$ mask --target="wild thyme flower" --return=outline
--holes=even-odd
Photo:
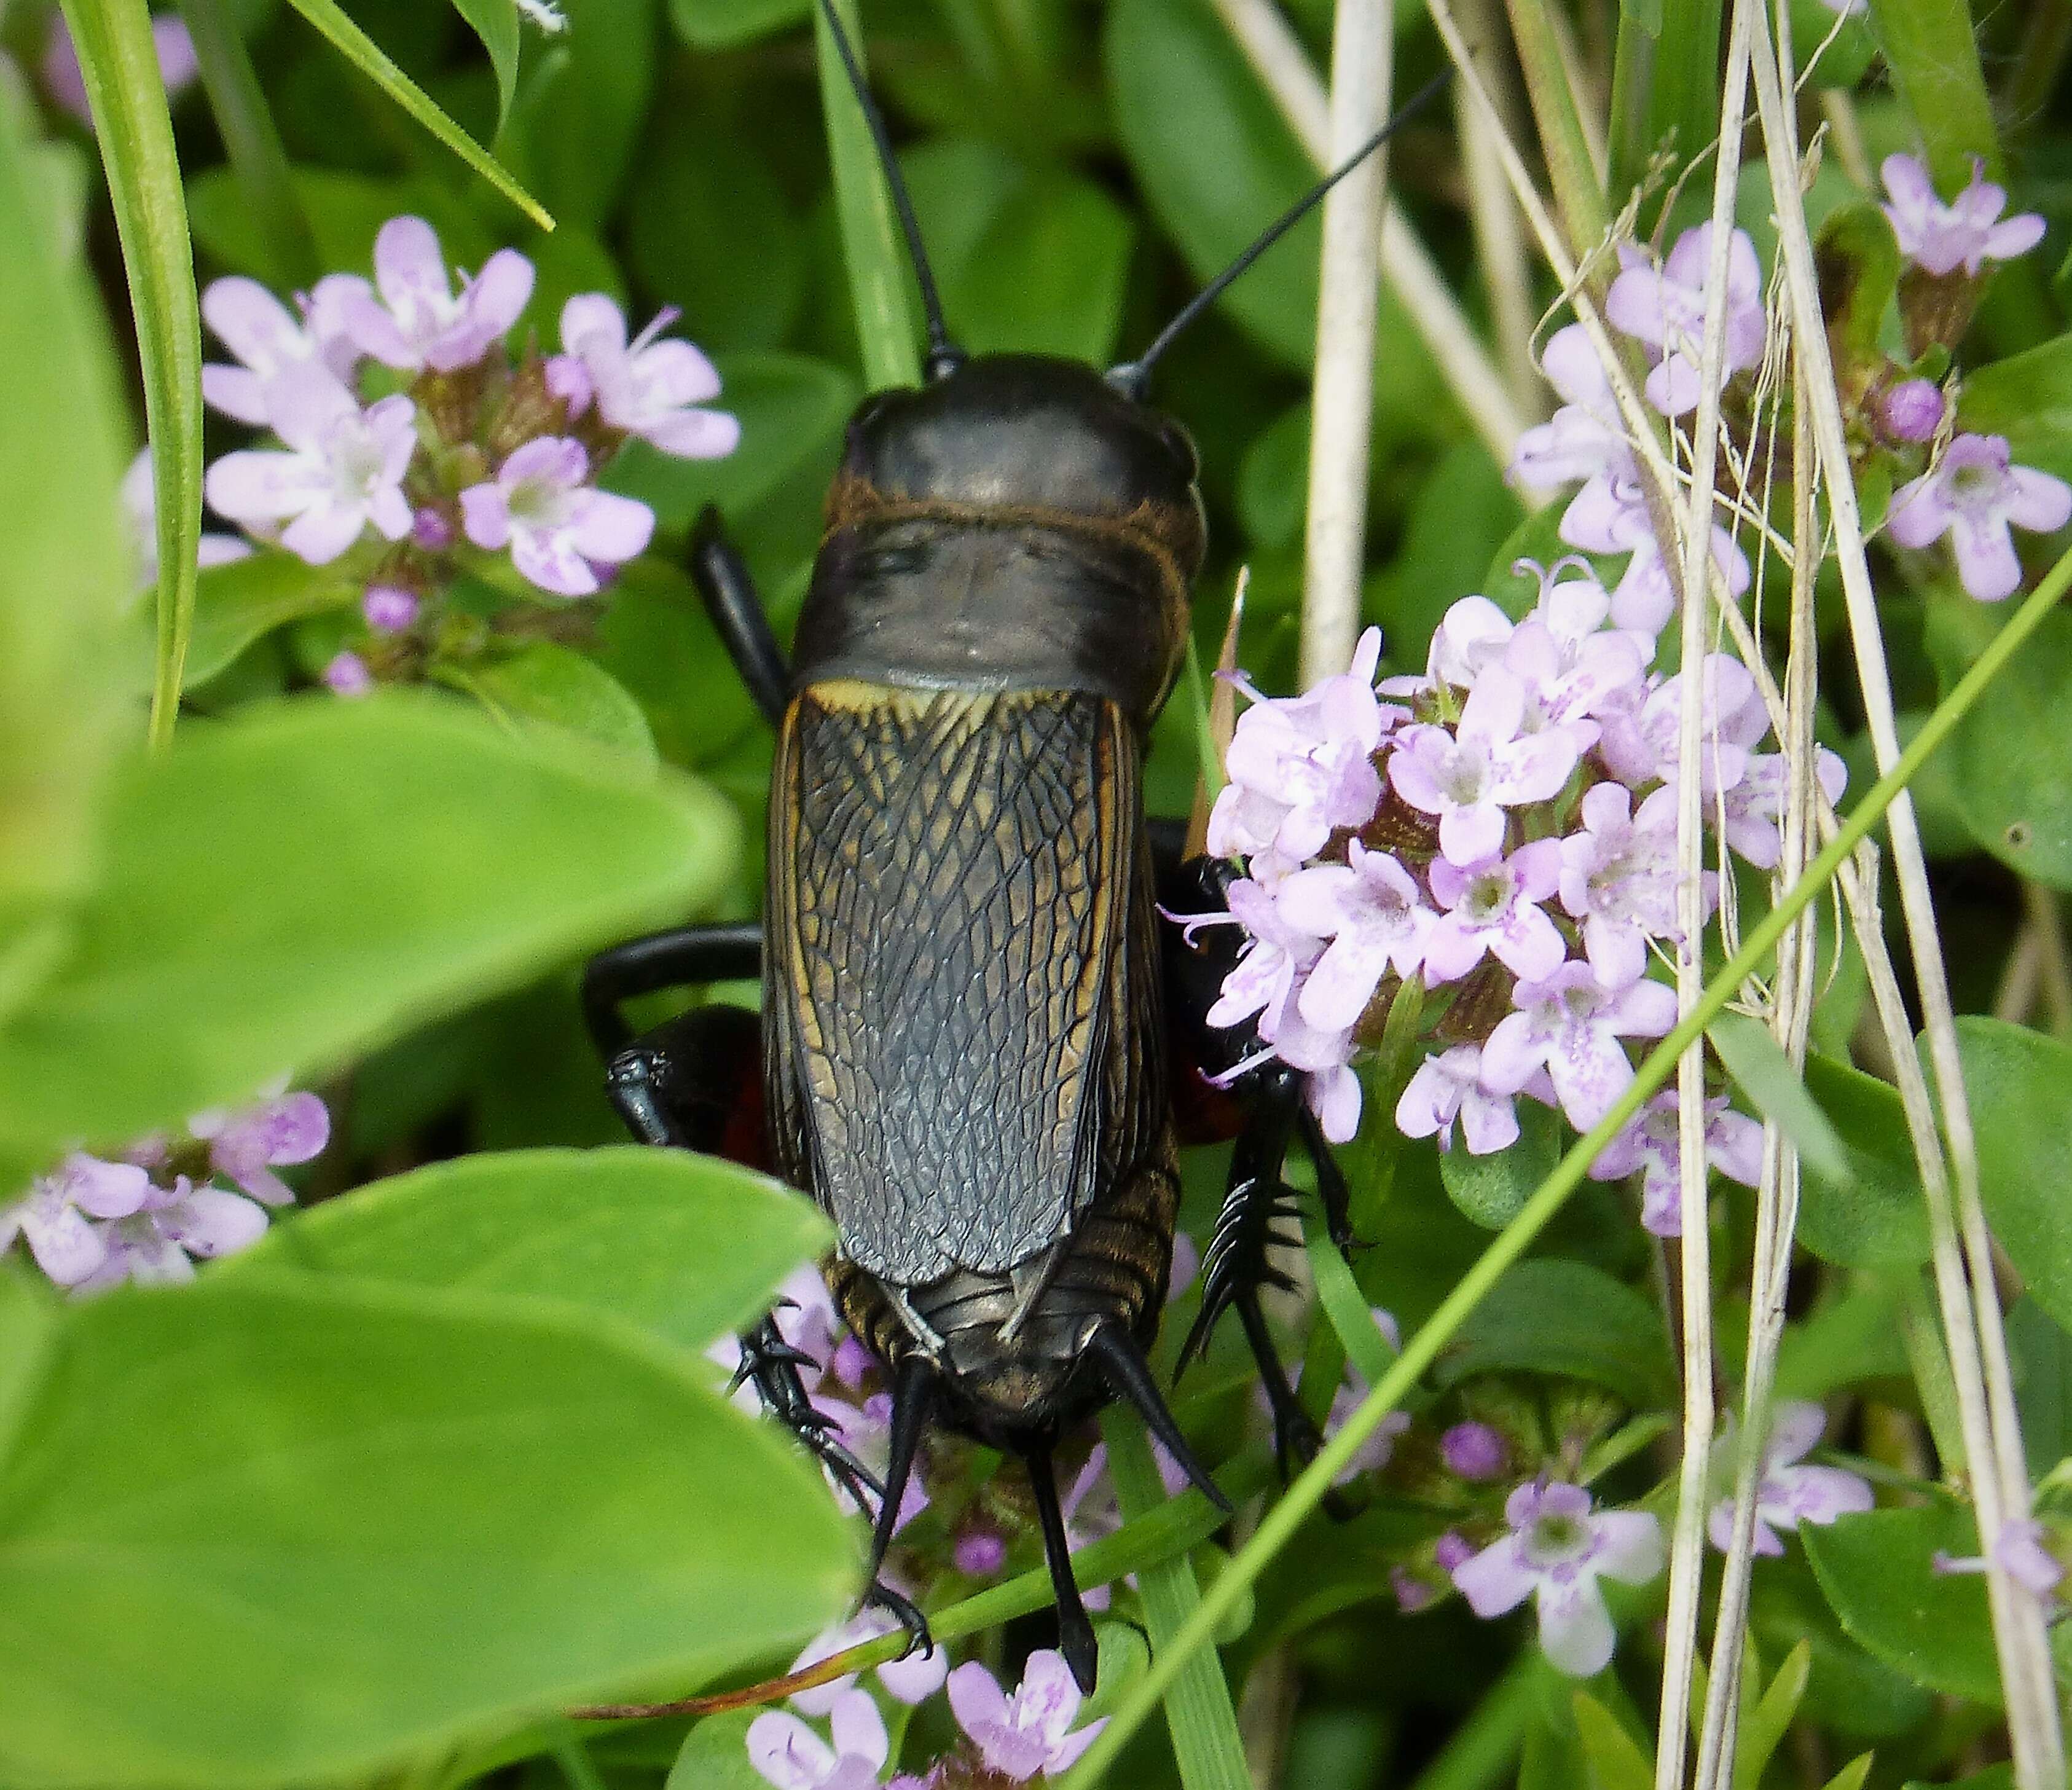
[[[1492,1154],[1516,1142],[1520,1134],[1512,1094],[1494,1093],[1485,1085],[1481,1072],[1482,1049],[1474,1044],[1460,1044],[1425,1059],[1405,1086],[1394,1115],[1398,1129],[1408,1138],[1436,1136],[1441,1151],[1450,1150],[1457,1118],[1469,1154]]]
[[[151,451],[148,446],[139,451],[125,473],[120,488],[120,500],[138,556],[140,586],[155,586],[158,577],[154,472]],[[204,532],[197,540],[196,564],[202,570],[249,558],[253,551],[250,543],[238,537]]]
[[[1536,1600],[1541,1648],[1556,1669],[1572,1677],[1590,1677],[1610,1664],[1617,1637],[1597,1582],[1601,1576],[1630,1583],[1643,1583],[1661,1571],[1666,1558],[1659,1522],[1652,1515],[1638,1512],[1593,1512],[1589,1492],[1571,1483],[1536,1482],[1518,1487],[1506,1502],[1508,1534],[1452,1570],[1452,1578],[1477,1615],[1487,1619],[1508,1613],[1530,1599]]]
[[[602,588],[597,567],[614,566],[642,553],[653,533],[655,515],[644,504],[590,487],[589,457],[580,442],[565,437],[541,437],[524,443],[505,460],[494,479],[471,486],[459,494],[466,532],[475,545],[494,550],[508,546],[516,569],[538,587],[569,598],[591,595]]]
[[[398,369],[449,372],[475,362],[515,324],[530,298],[536,275],[530,261],[513,249],[499,250],[471,277],[462,274],[457,292],[434,230],[424,220],[405,215],[384,223],[374,245],[374,288],[345,294],[340,307],[344,327],[361,352]]]
[[[1588,1170],[1592,1179],[1619,1180],[1638,1172],[1642,1176],[1642,1224],[1653,1234],[1667,1238],[1682,1234],[1679,1097],[1673,1085],[1655,1096],[1600,1154]],[[1745,1186],[1754,1187],[1761,1179],[1762,1126],[1754,1120],[1733,1110],[1726,1095],[1707,1101],[1704,1132],[1708,1165]]]
[[[372,294],[367,282],[356,276],[335,274],[320,280],[300,304],[302,314],[299,320],[258,282],[236,275],[213,281],[201,294],[201,311],[210,328],[230,350],[240,364],[207,364],[201,368],[204,397],[213,407],[238,421],[261,427],[270,423],[272,387],[290,368],[320,366],[343,385],[351,382],[361,352],[345,327],[344,309],[348,297]]]
[[[2039,1599],[2053,1600],[2066,1571],[2063,1564],[2045,1544],[2043,1525],[2033,1519],[2009,1519],[2002,1523],[1992,1549],[1994,1560],[2016,1582]],[[1988,1569],[1985,1557],[1953,1557],[1938,1549],[1931,1558],[1931,1570],[1941,1575],[1983,1574]]]
[[[1570,961],[1540,981],[1519,984],[1515,991],[1516,1010],[1497,1023],[1484,1048],[1482,1070],[1484,1083],[1497,1092],[1519,1091],[1543,1068],[1548,1072],[1567,1118],[1581,1132],[1602,1118],[1634,1080],[1634,1068],[1618,1039],[1628,1037],[1657,1038],[1667,1034],[1675,1022],[1675,995],[1667,985],[1642,980],[1616,992],[1604,988],[1587,964]]]
[[[656,339],[679,315],[672,307],[663,310],[629,344],[625,315],[611,298],[600,293],[572,297],[563,307],[559,326],[565,355],[549,364],[549,378],[568,398],[570,418],[582,414],[594,400],[598,418],[609,427],[643,438],[666,453],[696,460],[724,457],[738,444],[741,426],[727,413],[699,408],[722,391],[721,379],[708,358],[689,342]]]
[[[1826,1526],[1844,1515],[1870,1510],[1874,1501],[1871,1486],[1859,1475],[1836,1467],[1801,1464],[1802,1457],[1819,1442],[1826,1422],[1826,1413],[1816,1401],[1783,1402],[1775,1409],[1758,1488],[1753,1550],[1758,1555],[1781,1556],[1786,1550],[1777,1530],[1795,1529],[1803,1522]],[[1708,1534],[1714,1545],[1724,1553],[1731,1545],[1735,1503],[1730,1496],[1716,1502],[1708,1516]],[[1759,1135],[1760,1127],[1744,1120]]]
[[[750,1762],[755,1771],[778,1790],[878,1790],[890,1751],[889,1737],[875,1703],[866,1692],[850,1689],[837,1698],[830,1712],[831,1743],[797,1716],[784,1711],[765,1711],[751,1723],[745,1739]]]
[[[878,1666],[876,1674],[888,1693],[903,1704],[919,1705],[942,1688],[950,1669],[944,1649],[934,1647]],[[899,1626],[895,1619],[874,1607],[823,1631],[802,1650],[788,1669],[792,1674],[860,1644],[894,1632]],[[829,1716],[844,1696],[855,1689],[857,1678],[853,1673],[793,1694],[789,1700],[792,1706],[808,1715]]]
[[[1967,187],[1949,203],[1939,200],[1925,165],[1912,154],[1896,154],[1885,158],[1880,171],[1891,202],[1881,207],[1893,227],[1902,255],[1932,276],[1947,276],[1960,268],[1968,275],[1979,275],[1987,261],[2009,259],[2028,252],[2042,239],[2045,225],[2040,214],[2026,214],[2001,219],[2008,199],[2004,189],[1984,179],[1983,163],[1975,157]]]
[[[106,1242],[90,1220],[110,1220],[126,1217],[139,1210],[151,1188],[146,1169],[133,1164],[107,1162],[82,1152],[72,1152],[49,1173],[34,1179],[25,1194],[0,1208],[0,1252],[10,1249],[18,1235],[24,1239],[38,1266],[59,1286],[79,1286],[103,1266],[108,1254]]]
[[[952,1710],[985,1767],[1016,1783],[1065,1772],[1079,1758],[1105,1726],[1105,1718],[1074,1730],[1083,1697],[1060,1652],[1044,1648],[1030,1654],[1021,1683],[1010,1697],[983,1664],[969,1661],[948,1675],[948,1687]]]
[[[1982,601],[2003,601],[2019,587],[2023,573],[2010,534],[2010,525],[2037,533],[2054,533],[2072,521],[2072,485],[2037,469],[2013,466],[2007,438],[1968,433],[1957,436],[1937,465],[1899,489],[1893,498],[1886,523],[1893,538],[1906,547],[1921,549],[1949,534],[1960,581],[1969,595]]]
[[[1621,245],[1622,270],[1605,296],[1605,316],[1615,327],[1646,344],[1657,359],[1644,386],[1649,402],[1667,416],[1682,416],[1698,406],[1701,391],[1700,368],[1706,315],[1715,301],[1707,290],[1713,227],[1709,221],[1682,232],[1660,268],[1633,244]],[[1737,228],[1730,239],[1726,285],[1724,374],[1727,377],[1755,368],[1762,359],[1767,328],[1760,267],[1749,236]]]

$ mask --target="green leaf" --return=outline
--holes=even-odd
[[[816,1475],[783,1438],[699,1383],[700,1367],[622,1328],[478,1296],[242,1275],[169,1294],[127,1290],[72,1309],[0,1481],[0,1777],[44,1785],[242,1790],[354,1778],[585,1697],[701,1680],[804,1636],[840,1611],[854,1580],[853,1542]]]
[[[1845,1267],[1914,1267],[1928,1260],[1930,1245],[1925,1199],[1900,1097],[1891,1086],[1847,1064],[1815,1055],[1807,1058],[1803,1084],[1840,1136],[1848,1171],[1843,1179],[1832,1179],[1809,1162],[1803,1164],[1798,1235],[1800,1243],[1819,1258]]]
[[[1757,1790],[1764,1771],[1794,1719],[1806,1691],[1811,1673],[1812,1648],[1810,1641],[1802,1640],[1783,1660],[1753,1710],[1745,1715],[1741,1723],[1733,1776],[1734,1790]]]
[[[1966,373],[1958,397],[1958,427],[1963,430],[2005,436],[2012,462],[2064,476],[2072,473],[2072,332]]]
[[[598,621],[598,662],[629,690],[642,708],[656,745],[671,763],[696,767],[712,759],[758,720],[755,706],[685,574],[656,559],[643,559],[627,567],[615,583]]]
[[[454,8],[481,40],[490,57],[495,72],[498,93],[498,125],[500,130],[508,114],[516,81],[520,51],[520,23],[515,0],[452,0]]]
[[[902,157],[902,167],[923,228],[931,262],[960,344],[973,352],[1018,352],[1050,353],[1102,365],[1114,356],[1121,322],[1124,290],[1136,232],[1129,217],[1094,183],[1051,169],[1032,168],[993,142],[952,139],[930,143]]]
[[[265,253],[264,281],[282,290],[310,290],[327,270],[317,251],[310,225],[296,192],[286,154],[249,53],[225,0],[179,0],[179,14],[190,29],[200,77],[224,144],[232,179]]]
[[[198,578],[193,629],[185,663],[185,685],[193,689],[226,669],[253,643],[276,628],[305,616],[356,607],[364,590],[364,581],[346,578],[334,566],[312,566],[290,553],[263,549],[246,558],[204,569]],[[142,672],[147,677],[150,644],[141,613],[134,634]]]
[[[2062,725],[2064,692],[2072,685],[2072,614],[2058,613],[2046,618],[2002,674],[1992,702],[1981,705],[1962,721],[1947,748],[1953,794],[1967,825],[1980,844],[2021,874],[2062,889],[2072,889],[2072,732]]]
[[[812,0],[669,0],[668,16],[679,37],[700,51],[728,49],[802,23],[812,10]]]
[[[1940,192],[1953,197],[1969,180],[1973,157],[1984,160],[1988,178],[1999,180],[2004,171],[1989,96],[1980,62],[1973,21],[1967,0],[1870,0],[1870,23],[1894,83],[1926,144],[1930,171]]]
[[[802,468],[817,463],[861,399],[861,389],[850,375],[825,362],[788,353],[722,356],[718,363],[725,387],[714,407],[730,410],[742,421],[742,441],[734,453],[719,460],[695,461],[672,457],[635,440],[613,463],[602,481],[608,488],[638,498],[656,511],[660,529],[682,532],[708,502],[730,517],[742,514],[796,481]],[[811,492],[816,511],[823,491]]]
[[[1992,1228],[2025,1281],[2029,1295],[2061,1325],[2072,1324],[2072,1203],[2066,1196],[2072,1181],[2072,1047],[2024,1028],[1983,1017],[1963,1016],[1956,1024],[1966,1088],[1977,1134],[1981,1193]]]
[[[1561,1154],[1560,1128],[1555,1112],[1534,1101],[1526,1101],[1519,1109],[1519,1138],[1507,1149],[1485,1155],[1473,1155],[1459,1140],[1439,1155],[1441,1178],[1447,1195],[1463,1216],[1484,1229],[1499,1230],[1515,1217],[1532,1191],[1552,1170]]]
[[[169,743],[176,722],[194,603],[203,472],[199,315],[179,168],[150,20],[142,0],[64,0],[64,8],[92,113],[120,238],[138,345],[149,438],[154,445],[158,595],[157,646],[150,732],[155,746]]]
[[[657,0],[562,0],[569,28],[535,64],[547,79],[524,82],[499,144],[556,216],[602,233],[615,216],[647,122],[662,61]]]
[[[334,0],[290,0],[290,3],[335,48],[434,136],[541,227],[552,229],[554,220],[489,153],[475,142],[376,45]]]
[[[812,14],[817,67],[838,221],[866,386],[873,391],[919,385],[922,373],[916,319],[909,299],[908,253],[897,225],[871,131],[837,49],[826,13],[816,6]],[[859,10],[854,0],[831,0],[860,79],[869,79]]]
[[[2072,1337],[2047,1315],[2033,1298],[2024,1296],[2006,1313],[2006,1332],[2012,1355],[2023,1441],[2032,1477],[2040,1479],[2072,1454]]]
[[[713,1157],[627,1145],[590,1151],[542,1150],[471,1155],[378,1181],[290,1217],[220,1272],[294,1269],[431,1288],[454,1286],[551,1302],[631,1323],[694,1352],[762,1315],[782,1278],[827,1247],[830,1229],[811,1203],[767,1177]]]
[[[115,793],[104,884],[82,916],[77,949],[0,1035],[0,1137],[55,1145],[75,1137],[116,1142],[250,1091],[290,1065],[319,1071],[426,1019],[519,983],[576,951],[693,907],[725,884],[738,842],[730,811],[710,791],[570,745],[512,737],[450,702],[393,693],[346,704],[316,697],[261,708],[195,737],[161,763],[134,767]]]
[[[1845,1631],[1873,1655],[1930,1689],[1999,1706],[2001,1695],[1984,1578],[1977,1575],[1938,1575],[1930,1563],[1938,1549],[1954,1557],[1976,1556],[1980,1551],[1975,1523],[1968,1512],[1947,1504],[1843,1516],[1831,1526],[1801,1525],[1799,1531],[1821,1586]]]
[[[293,194],[308,222],[323,270],[365,274],[371,270],[373,243],[383,223],[403,212],[422,216],[434,226],[447,259],[462,266],[478,266],[495,249],[495,241],[452,182],[422,175],[394,180],[329,168],[298,167],[289,171]],[[240,183],[220,167],[200,171],[188,183],[189,205],[196,242],[206,255],[227,269],[271,282],[280,278],[265,216],[254,210]]]
[[[1636,1409],[1672,1399],[1675,1381],[1662,1320],[1644,1298],[1597,1268],[1567,1260],[1536,1259],[1520,1262],[1503,1274],[1486,1300],[1461,1327],[1457,1341],[1440,1357],[1433,1374],[1441,1385],[1451,1385],[1484,1371],[1513,1371],[1573,1376],[1608,1388]]]
[[[1595,1790],[1652,1790],[1654,1774],[1649,1755],[1606,1707],[1585,1691],[1574,1692],[1572,1707]]]
[[[1310,160],[1213,10],[1177,0],[1118,0],[1107,14],[1102,47],[1117,130],[1152,212],[1200,280],[1213,277],[1314,181]],[[1218,302],[1221,308],[1286,367],[1306,368],[1314,350],[1322,216],[1313,213]]]
[[[20,924],[39,924],[84,891],[93,869],[101,786],[117,728],[126,722],[112,660],[122,610],[132,599],[132,571],[116,495],[121,464],[118,388],[92,288],[76,257],[61,253],[60,226],[18,135],[13,109],[0,105],[0,948]],[[27,990],[10,975],[0,1011]]]
[[[1251,1790],[1252,1781],[1227,1680],[1215,1649],[1204,1648],[1193,1656],[1166,1695],[1166,1717],[1183,1790]],[[1124,1519],[1141,1516],[1167,1500],[1145,1427],[1135,1412],[1116,1408],[1104,1414],[1101,1425]],[[1138,1582],[1153,1651],[1163,1646],[1200,1605],[1200,1592],[1191,1561],[1182,1553],[1141,1571]]]
[[[1851,1173],[1848,1156],[1833,1125],[1811,1097],[1766,1027],[1745,1014],[1724,1012],[1708,1029],[1708,1037],[1733,1079],[1761,1114],[1793,1142],[1807,1167],[1832,1184],[1847,1186]]]
[[[533,640],[500,656],[467,665],[443,667],[441,677],[475,697],[494,718],[508,726],[540,726],[561,730],[647,763],[656,761],[655,741],[639,703],[612,674],[580,652],[553,641]]]
[[[745,1710],[722,1712],[698,1722],[688,1734],[663,1790],[767,1790],[767,1782],[750,1764],[746,1743],[747,1730],[760,1711]]]
[[[1861,1790],[1875,1762],[1875,1754],[1867,1751],[1852,1760],[1828,1780],[1823,1790]]]

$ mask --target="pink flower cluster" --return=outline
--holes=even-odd
[[[1258,1047],[1232,1075],[1272,1056],[1306,1073],[1311,1106],[1330,1139],[1349,1139],[1361,1116],[1356,1053],[1373,1043],[1400,984],[1419,977],[1433,1048],[1410,1079],[1393,1117],[1404,1134],[1490,1154],[1519,1138],[1518,1096],[1557,1106],[1579,1131],[1597,1124],[1633,1080],[1626,1041],[1663,1036],[1675,1021],[1672,991],[1646,974],[1654,947],[1677,938],[1675,791],[1683,706],[1696,689],[1704,743],[1697,776],[1708,817],[1728,846],[1758,868],[1776,864],[1786,778],[1781,757],[1760,750],[1768,718],[1752,677],[1731,656],[1711,655],[1692,675],[1653,673],[1654,636],[1616,623],[1614,599],[1579,561],[1542,573],[1537,605],[1517,623],[1481,595],[1453,604],[1433,639],[1427,673],[1375,683],[1379,634],[1363,637],[1352,669],[1293,700],[1250,696],[1227,755],[1230,777],[1208,823],[1209,851],[1247,862],[1225,916],[1182,917],[1190,927],[1233,919],[1248,940],[1210,1017],[1218,1025],[1250,1024]],[[1660,1096],[1599,1158],[1601,1177],[1645,1173],[1650,1228],[1674,1230],[1675,1094]],[[1758,1127],[1720,1102],[1708,1117],[1712,1159],[1725,1173],[1753,1180]],[[1832,798],[1841,791],[1840,760],[1823,751],[1818,773]]]
[[[267,1209],[292,1204],[294,1194],[274,1169],[311,1160],[328,1142],[330,1122],[325,1104],[312,1093],[286,1093],[283,1087],[243,1109],[202,1113],[188,1120],[184,1135],[154,1134],[137,1142],[113,1161],[75,1150],[11,1203],[0,1206],[0,1252],[21,1237],[39,1267],[57,1285],[84,1294],[125,1282],[172,1282],[191,1279],[194,1261],[232,1253],[257,1240],[268,1225]],[[238,1192],[214,1184],[219,1176],[236,1184]]]
[[[560,316],[561,352],[545,357],[530,347],[514,361],[504,344],[532,296],[534,268],[516,250],[499,250],[472,276],[450,270],[430,224],[408,216],[384,224],[374,245],[374,280],[333,274],[289,307],[249,278],[218,279],[202,295],[205,321],[235,359],[202,369],[204,397],[226,416],[269,430],[280,445],[231,452],[208,467],[204,493],[216,512],[316,566],[357,551],[368,584],[368,623],[379,645],[392,645],[417,623],[424,601],[443,592],[462,544],[501,557],[533,588],[562,598],[585,598],[649,543],[655,516],[644,504],[598,488],[596,473],[631,437],[682,458],[716,458],[732,451],[740,431],[734,417],[706,407],[722,387],[710,360],[688,342],[657,339],[675,315],[666,311],[631,339],[619,307],[602,293],[570,298]],[[345,693],[372,681],[365,662],[332,667],[327,681]]]

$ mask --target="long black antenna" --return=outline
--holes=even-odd
[[[949,338],[939,295],[909,195],[895,161],[884,118],[870,93],[853,47],[832,0],[820,0],[820,8],[849,84],[868,126],[910,253],[925,309],[929,341],[926,375],[931,381],[954,372],[964,356]]]
[[[1294,205],[1262,232],[1237,258],[1188,302],[1136,360],[1116,366],[1106,375],[1108,383],[1132,399],[1141,399],[1147,389],[1151,365],[1170,347],[1174,339],[1261,256],[1303,218],[1332,188],[1372,154],[1400,126],[1444,88],[1454,72],[1449,65],[1418,90],[1373,137],[1346,162],[1309,190]]]

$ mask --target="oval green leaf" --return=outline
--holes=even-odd
[[[696,1365],[623,1329],[488,1298],[248,1275],[179,1291],[121,1291],[70,1313],[0,1477],[0,1779],[14,1784],[240,1790],[349,1779],[596,1695],[692,1684],[807,1635],[841,1610],[856,1572],[848,1527],[809,1466],[782,1438],[699,1383]]]
[[[2063,726],[2064,693],[2072,687],[2072,615],[2057,613],[2046,618],[1998,677],[1991,702],[1978,705],[1960,723],[1947,748],[1956,804],[1978,842],[2020,873],[2060,888],[2072,889],[2072,731]]]
[[[1565,1259],[1533,1259],[1519,1263],[1498,1279],[1488,1298],[1461,1328],[1458,1340],[1441,1356],[1433,1376],[1443,1385],[1452,1385],[1478,1372],[1499,1370],[1570,1375],[1606,1387],[1636,1409],[1673,1400],[1675,1381],[1662,1320],[1646,1298],[1597,1268]]]
[[[1846,1632],[1877,1657],[1927,1689],[1998,1706],[2002,1696],[1983,1577],[1938,1575],[1930,1562],[1938,1549],[1955,1558],[1979,1553],[1976,1526],[1968,1512],[1940,1504],[1914,1509],[1882,1510],[1842,1517],[1829,1527],[1802,1525],[1799,1531],[1820,1585]]]
[[[650,764],[656,757],[655,740],[639,702],[612,674],[589,657],[553,641],[532,640],[498,658],[444,671],[445,678],[476,697],[492,716],[507,726],[556,728]]]
[[[0,1034],[0,1137],[57,1146],[74,1137],[117,1143],[209,1105],[239,1099],[290,1066],[320,1070],[421,1022],[516,985],[578,951],[694,908],[723,887],[738,850],[738,827],[727,804],[701,785],[544,736],[514,737],[453,702],[393,693],[347,704],[319,697],[275,704],[196,735],[156,763],[134,767],[113,793],[103,884],[82,914],[76,950]]]
[[[1837,1180],[1809,1161],[1803,1162],[1798,1238],[1815,1256],[1839,1265],[1873,1269],[1918,1266],[1930,1257],[1930,1245],[1926,1204],[1900,1097],[1893,1088],[1843,1063],[1811,1055],[1804,1068],[1804,1087],[1838,1133],[1848,1174]]]
[[[1981,1017],[1965,1016],[1956,1025],[1965,1082],[1977,1136],[1981,1193],[1991,1227],[2025,1280],[2030,1296],[2060,1324],[2072,1326],[2072,1048],[2025,1028]]]
[[[632,1145],[587,1151],[543,1150],[472,1155],[378,1181],[288,1219],[221,1272],[241,1274],[251,1269],[296,1269],[428,1287],[454,1286],[569,1305],[636,1324],[674,1344],[697,1350],[762,1315],[780,1280],[828,1245],[829,1226],[808,1200],[767,1177],[714,1157]]]

